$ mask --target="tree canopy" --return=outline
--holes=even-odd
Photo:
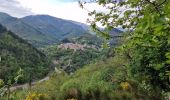
[[[130,62],[129,66],[130,72],[130,77],[134,78],[140,82],[144,82],[151,85],[155,88],[160,88],[165,91],[170,91],[170,30],[170,1],[168,0],[112,0],[93,0],[106,9],[104,12],[95,10],[88,14],[93,17],[87,20],[91,23],[92,28],[100,34],[108,39],[109,39],[110,35],[108,33],[109,30],[120,27],[127,30],[123,38],[123,42],[121,47],[119,48],[124,54],[128,56]],[[95,24],[99,22],[106,27],[105,30],[98,29],[97,24]],[[81,8],[87,2],[80,2]]]

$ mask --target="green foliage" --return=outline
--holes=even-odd
[[[98,12],[94,11],[88,14],[96,17],[93,19],[91,19],[91,23],[94,30],[98,30],[97,27],[96,23],[100,21],[104,27],[105,25],[105,31],[99,33],[103,36],[107,38],[108,38],[109,33],[108,35],[107,30],[111,30],[111,29],[116,27],[120,27],[120,26],[125,29],[128,30],[127,33],[123,39],[124,39],[124,43],[123,43],[121,48],[125,54],[129,59],[130,63],[126,66],[129,66],[130,74],[131,77],[141,82],[145,81],[147,85],[150,85],[156,91],[157,88],[159,88],[163,91],[169,91],[170,89],[170,84],[169,75],[170,65],[169,61],[170,57],[169,58],[170,46],[170,32],[169,34],[170,26],[169,27],[170,19],[170,14],[169,10],[170,2],[169,0],[127,0],[119,2],[114,2],[111,0],[98,0],[97,2],[101,5],[103,5],[109,13],[103,12]]]
[[[18,84],[19,79],[23,78],[23,70],[20,68],[18,72],[16,73],[16,77],[14,78],[15,82],[17,82]]]
[[[168,94],[169,89],[170,91],[170,32],[169,34],[170,26],[169,27],[170,19],[170,1],[166,0],[127,0],[120,2],[115,3],[111,0],[98,0],[97,2],[105,7],[110,13],[94,11],[88,14],[95,17],[95,18],[91,20],[91,25],[93,29],[108,39],[110,38],[109,30],[111,30],[115,27],[120,27],[124,28],[128,30],[122,38],[122,44],[117,50],[118,54],[113,58],[108,58],[110,54],[104,56],[107,59],[98,59],[99,61],[92,64],[86,66],[71,75],[67,75],[64,71],[57,71],[53,73],[49,80],[44,83],[37,84],[31,91],[42,94],[46,93],[50,100],[56,100],[74,99],[83,100],[149,100],[166,99],[161,97]],[[71,72],[75,71],[76,67],[81,67],[85,65],[90,63],[99,56],[103,56],[104,55],[97,52],[99,51],[88,49],[84,51],[79,50],[75,52],[72,50],[66,50],[60,49],[54,46],[55,47],[50,47],[45,50],[45,53],[53,58],[57,61],[62,61],[59,63],[59,67],[66,67],[66,71]],[[104,31],[98,30],[96,23],[100,22],[106,27]],[[10,55],[9,61],[15,61],[15,57]],[[12,62],[13,66],[17,62]],[[126,9],[123,12],[122,9]]]
[[[73,43],[84,44],[90,45],[94,45],[98,47],[100,47],[103,42],[103,38],[99,37],[95,36],[97,35],[87,34],[82,34],[84,35],[77,36],[73,36],[69,38],[66,38],[61,41],[61,43],[71,43],[69,42]]]
[[[19,99],[23,100],[21,98],[23,98],[24,100],[25,97],[28,93],[28,91],[18,90],[16,93],[16,91],[11,93],[10,100],[21,100]],[[2,96],[4,97],[0,97],[0,100],[7,100],[6,97],[7,96]]]
[[[64,72],[56,72],[51,75],[50,80],[49,80],[44,83],[38,84],[33,88],[31,92],[41,93],[43,94],[45,93],[49,98],[49,100],[64,100],[69,99],[88,100],[97,100],[95,99],[102,100],[135,100],[140,99],[147,100],[151,100],[151,98],[155,98],[151,95],[147,93],[149,92],[145,91],[143,92],[139,86],[140,85],[132,80],[130,80],[126,73],[126,67],[123,65],[126,65],[128,61],[127,60],[124,56],[119,55],[113,58],[110,58],[104,61],[99,61],[94,64],[87,65],[81,69],[76,72],[76,73],[72,75],[68,75]],[[122,83],[128,83],[129,85],[127,90],[123,90],[120,84]],[[120,79],[123,77],[125,79]]]
[[[0,59],[1,57],[0,66],[0,78],[4,80],[5,83],[13,83],[16,81],[18,81],[20,83],[27,82],[30,80],[31,80],[39,78],[44,76],[48,73],[49,69],[47,66],[48,66],[48,61],[45,56],[45,55],[40,52],[29,44],[15,35],[11,32],[4,30],[4,29],[1,25],[0,28],[2,32],[0,34]],[[19,72],[16,71],[20,70],[19,71]],[[17,76],[16,78],[14,77]],[[2,30],[3,28],[3,32]],[[31,79],[30,78],[31,75]],[[24,77],[21,77],[22,76]],[[9,81],[10,79],[10,82]]]
[[[109,51],[110,50],[99,50],[98,48],[94,49],[96,48],[86,48],[83,50],[77,50],[75,51],[71,49],[68,49],[58,48],[58,45],[53,45],[55,46],[50,46],[46,48],[42,49],[42,50],[44,53],[45,54],[51,58],[54,62],[57,62],[57,64],[54,64],[55,67],[63,69],[68,73],[70,73],[74,72],[78,69],[83,67],[84,65],[88,64],[93,63],[100,59],[105,59],[106,55]],[[90,46],[90,44],[86,44],[89,46]],[[88,43],[87,41],[86,43]]]
[[[3,80],[1,78],[0,80],[0,88],[4,86],[5,85]]]

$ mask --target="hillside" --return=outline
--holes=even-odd
[[[47,48],[43,48],[42,50],[53,62],[53,66],[57,68],[62,69],[66,72],[70,74],[75,72],[77,70],[81,68],[85,65],[90,63],[95,62],[100,59],[104,58],[108,51],[109,50],[99,50],[94,46],[78,44],[70,43],[63,43],[59,45],[48,46]]]
[[[32,46],[24,40],[20,38],[13,33],[9,31],[7,31],[4,27],[0,25],[0,59],[1,57],[0,64],[0,79],[2,79],[6,82],[10,80],[13,81],[14,81],[14,77],[16,77],[16,73],[20,68],[24,71],[23,74],[24,75],[22,79],[19,80],[19,83],[28,82],[28,81],[37,79],[45,76],[48,72],[49,68],[47,64],[48,64],[48,60],[47,60],[45,55]]]
[[[0,23],[4,26],[9,30],[13,32],[20,37],[25,40],[37,47],[45,47],[43,46],[54,44],[59,42],[63,40],[63,39],[76,37],[81,36],[91,35],[93,37],[90,33],[92,33],[89,26],[85,24],[73,21],[67,20],[62,19],[54,17],[47,15],[35,15],[27,16],[23,18],[16,18],[9,15],[5,13],[0,12]],[[111,32],[118,34],[116,33],[122,32],[117,29],[115,29]]]
[[[25,16],[27,11],[29,16],[22,18],[16,18],[4,13],[0,13],[0,22],[3,26],[0,25],[0,100],[170,100],[170,0],[45,0],[26,0],[5,0],[0,3],[0,10],[9,13],[14,16]],[[33,13],[49,14],[55,16],[59,16],[68,20],[57,18],[47,15],[30,15]],[[94,33],[89,30],[89,26],[85,24],[73,21],[71,20],[75,20],[84,22],[86,18],[89,24]],[[7,1],[11,3],[5,3],[4,1]],[[78,5],[81,10],[77,9]],[[77,1],[77,6],[75,6],[76,2]]]
[[[30,43],[35,45],[35,46],[39,45],[50,44],[51,42],[50,38],[45,36],[37,29],[36,29],[29,25],[17,18],[15,18],[5,13],[0,13],[0,23],[4,26],[9,30],[13,32],[17,35],[23,39],[27,40]]]
[[[52,60],[54,65],[52,66],[63,69],[65,71],[70,74],[71,73],[73,73],[80,68],[81,68],[85,65],[96,61],[102,58],[107,54],[108,50],[104,50],[103,51],[101,46],[103,42],[102,42],[103,40],[99,38],[94,35],[83,35],[85,36],[80,36],[76,37],[63,39],[62,41],[57,44],[48,46],[45,47],[40,49],[42,52]]]
[[[128,63],[127,59],[123,56],[116,56],[118,57],[104,59],[95,63],[96,64],[90,64],[85,66],[74,74],[72,75],[68,75],[63,71],[55,68],[55,72],[51,75],[49,80],[43,83],[38,83],[40,84],[35,85],[29,93],[23,91],[19,91],[15,94],[14,92],[13,96],[15,97],[14,100],[26,98],[29,99],[34,100],[33,98],[40,100],[41,97],[45,100],[156,100],[157,96],[154,97],[150,95],[147,91],[141,90],[141,88],[136,86],[139,84],[137,83],[133,80],[126,80],[127,76],[126,68],[124,65]]]
[[[86,32],[86,30],[85,30],[79,25],[69,22],[69,21],[57,18],[47,15],[31,15],[33,16],[28,16],[20,19],[22,20],[22,21],[33,27],[38,30],[45,35],[54,37],[59,40],[63,39],[64,38],[69,36],[70,35],[76,36],[78,35],[85,34]]]
[[[71,36],[76,36],[81,35],[87,33],[87,31],[86,30],[82,28],[82,26],[75,24],[66,20],[61,19],[46,15],[41,15],[29,16],[22,18],[16,18],[9,15],[5,13],[0,13],[0,23],[6,27],[7,27],[8,30],[10,30],[20,37],[26,40],[35,46],[42,46],[52,44],[57,42],[67,37],[67,38]]]

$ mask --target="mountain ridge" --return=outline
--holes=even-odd
[[[0,11],[0,22],[3,26],[7,27],[7,29],[13,32],[20,37],[26,40],[30,43],[37,47],[39,45],[47,45],[55,43],[62,39],[62,38],[69,37],[69,35],[74,35],[76,36],[81,34],[88,33],[82,27],[76,24],[70,22],[66,20],[47,15],[32,15],[21,18],[16,18],[9,15],[10,14],[2,13]]]
[[[54,17],[49,15],[32,15],[21,18],[16,18],[9,15],[10,14],[2,13],[0,11],[0,24],[1,24],[14,33],[23,39],[27,41],[31,44],[36,47],[43,47],[47,45],[50,45],[55,44],[63,40],[63,39],[76,37],[81,36],[92,33],[90,30],[90,26],[86,25],[86,24],[74,21],[68,20],[63,19]],[[117,29],[113,30],[116,32]]]

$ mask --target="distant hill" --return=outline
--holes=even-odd
[[[29,25],[17,18],[12,17],[9,15],[4,13],[0,13],[0,23],[4,26],[9,30],[13,32],[20,37],[28,41],[29,41],[29,43],[36,45],[36,43],[41,44],[49,44],[51,42],[50,38],[45,36],[38,30]]]
[[[8,30],[10,30],[20,37],[28,41],[35,46],[41,46],[55,43],[67,37],[72,36],[78,36],[78,35],[87,33],[87,31],[86,30],[81,27],[83,26],[78,25],[66,20],[61,19],[46,15],[41,15],[29,16],[22,18],[16,18],[9,15],[5,13],[0,13],[0,23],[6,27],[7,27]]]
[[[90,26],[86,24],[83,23],[70,20],[67,21],[69,21],[80,26],[84,29],[89,31],[90,30]]]
[[[30,43],[37,47],[41,47],[43,46],[52,44],[57,43],[66,38],[72,38],[76,36],[82,36],[91,33],[89,29],[90,29],[88,25],[81,23],[73,21],[67,20],[62,19],[54,17],[47,15],[35,15],[27,16],[23,18],[16,18],[9,15],[5,13],[0,13],[0,24],[1,24],[7,28],[9,30],[10,30],[20,37],[26,40]]]
[[[12,80],[13,81],[15,76],[17,72],[20,68],[24,70],[24,75],[22,79],[18,81],[21,83],[29,81],[31,79],[37,79],[45,76],[48,72],[49,71],[48,62],[45,55],[32,46],[24,40],[20,38],[16,35],[11,32],[6,30],[1,24],[0,26],[0,59],[1,57],[0,64],[0,79],[3,79],[6,83],[8,80]]]
[[[120,39],[123,34],[123,31],[122,31],[118,29],[112,29],[109,33],[111,37],[111,39],[109,41],[110,46],[113,47],[119,44],[120,43]]]
[[[57,18],[47,15],[36,15],[34,16],[28,16],[21,19],[21,21],[25,22],[26,23],[34,28],[38,30],[44,35],[51,38],[51,40],[58,41],[63,40],[61,39],[67,38],[71,36],[78,36],[86,33],[88,32],[79,25],[73,23],[66,20],[61,19]]]

